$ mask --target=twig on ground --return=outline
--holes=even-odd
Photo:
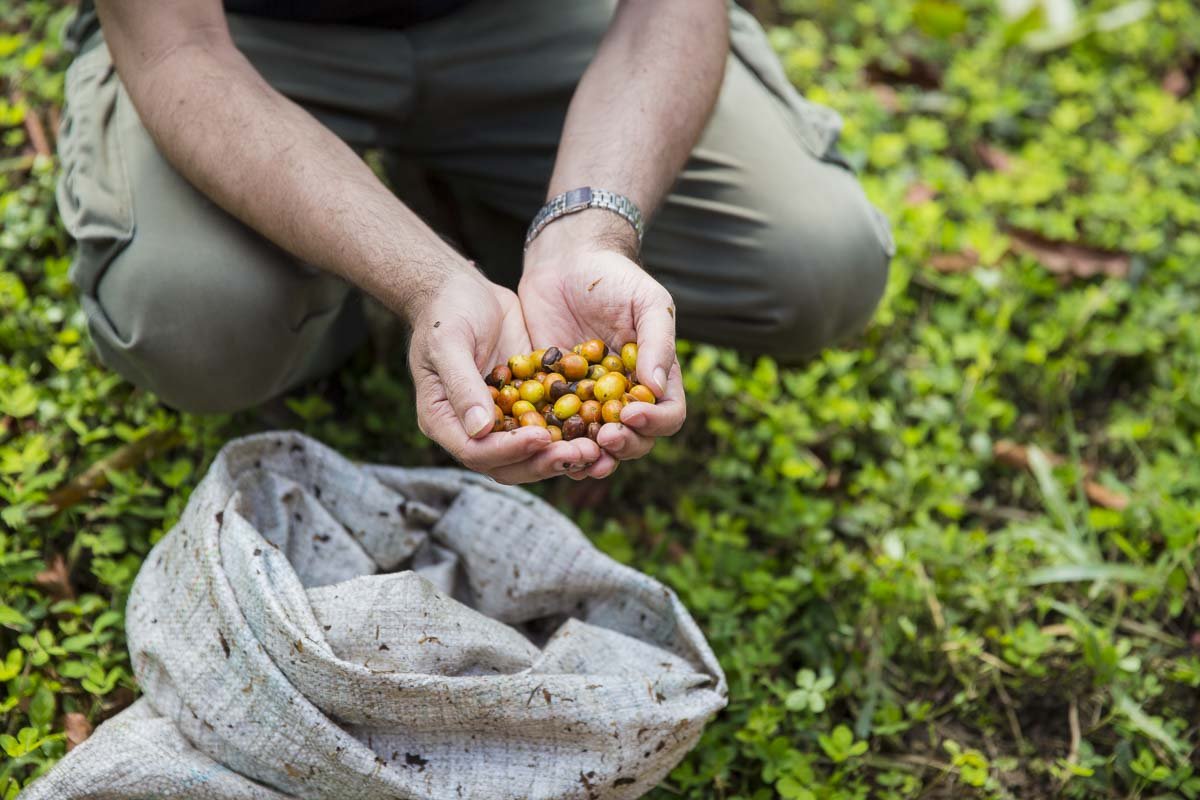
[[[14,105],[25,107],[24,122],[31,144],[37,154],[48,158],[52,156],[52,150],[48,136],[40,118],[35,109],[27,103],[24,93],[15,89],[10,95],[10,99]]]
[[[1006,690],[1001,679],[997,673],[992,673],[993,684],[1002,703],[1012,733],[1017,743],[1020,752],[1025,752],[1026,743],[1021,726],[1015,712],[1012,699]]]
[[[176,431],[161,431],[148,434],[135,441],[127,443],[99,461],[94,463],[66,484],[51,494],[46,503],[57,513],[76,504],[95,492],[107,486],[109,482],[108,473],[128,469],[139,465],[182,441],[182,436]]]

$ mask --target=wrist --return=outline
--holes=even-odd
[[[421,316],[434,308],[436,298],[450,292],[471,296],[472,291],[487,286],[487,281],[473,263],[464,259],[431,265],[413,265],[403,273],[393,273],[393,277],[379,292],[371,292],[408,324],[410,328],[415,328]]]
[[[550,265],[560,268],[562,259],[582,254],[608,251],[616,253],[637,263],[640,246],[637,234],[627,221],[612,212],[599,208],[590,208],[558,218],[546,226],[528,247],[525,256],[525,272]]]

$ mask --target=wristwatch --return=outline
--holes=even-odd
[[[546,226],[560,217],[590,208],[601,208],[617,214],[628,222],[634,228],[640,245],[644,231],[644,224],[642,215],[636,204],[627,197],[612,191],[587,187],[581,187],[563,193],[553,198],[538,211],[528,230],[524,244],[525,250]]]

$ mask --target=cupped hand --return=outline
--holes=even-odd
[[[637,380],[653,391],[658,403],[631,403],[622,410],[620,423],[605,423],[596,440],[604,452],[589,468],[567,471],[572,478],[608,476],[620,461],[643,457],[653,446],[655,438],[676,433],[684,422],[686,407],[680,369],[676,358],[674,304],[668,291],[632,260],[628,251],[604,235],[596,236],[592,226],[596,224],[611,232],[607,220],[581,218],[609,212],[592,210],[555,221],[544,230],[527,251],[524,272],[518,291],[530,339],[539,346],[567,346],[592,338],[602,338],[613,350],[632,340],[638,344]]]
[[[546,428],[528,427],[508,432],[493,432],[495,405],[482,374],[497,364],[505,363],[510,355],[531,351],[529,335],[517,296],[470,270],[449,277],[411,318],[412,335],[408,360],[414,379],[419,428],[467,468],[489,475],[501,483],[517,484],[588,469],[603,456],[598,445],[587,438],[552,443]]]

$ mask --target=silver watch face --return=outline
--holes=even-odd
[[[592,199],[592,191],[590,187],[582,187],[568,191],[564,196],[563,194],[565,211],[569,213],[587,208]]]

